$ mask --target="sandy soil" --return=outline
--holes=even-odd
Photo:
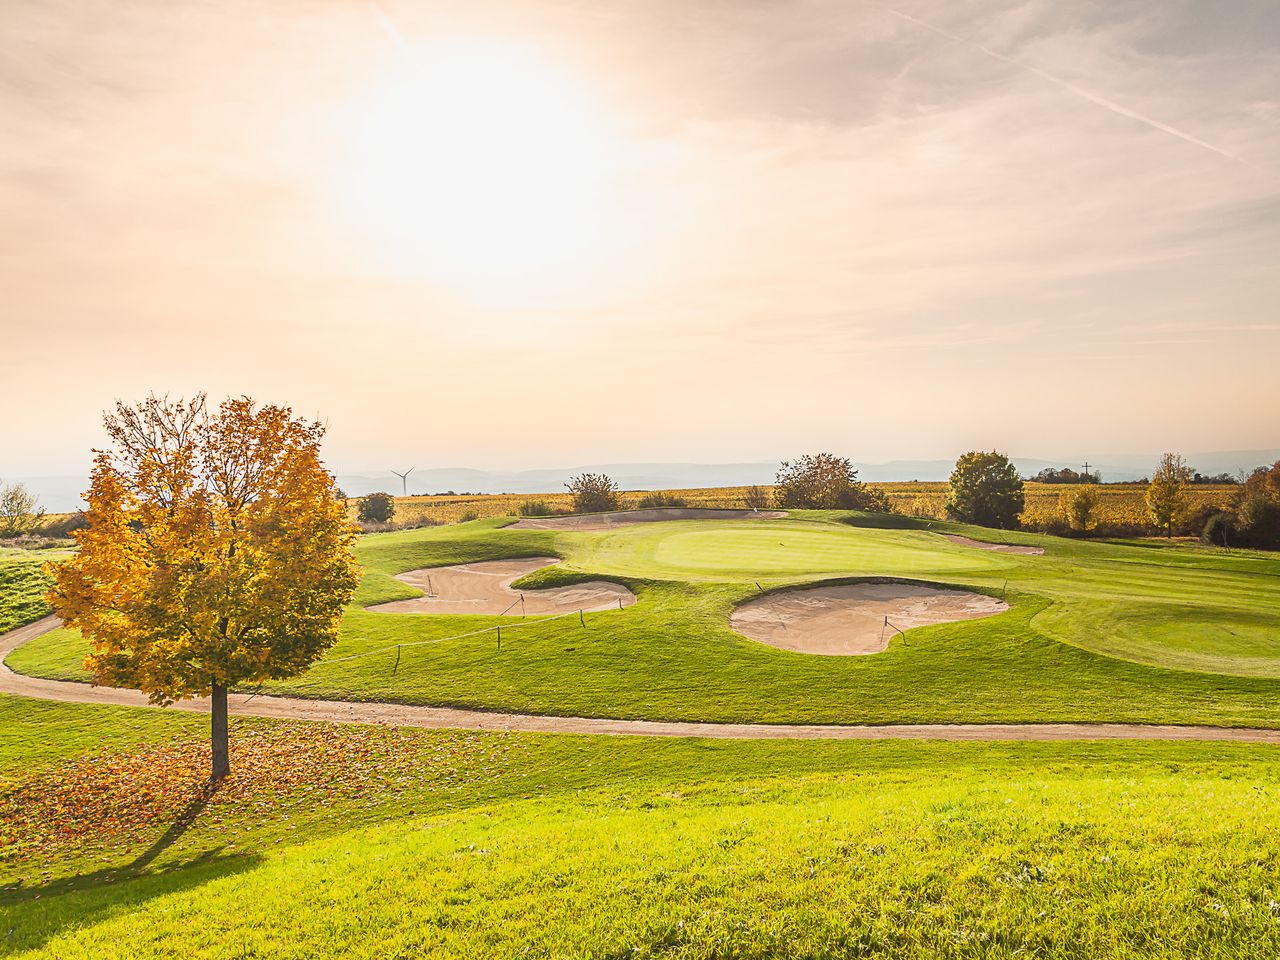
[[[883,581],[829,586],[774,592],[738,606],[731,615],[731,628],[747,637],[785,650],[822,655],[864,655],[882,652],[897,631],[915,627],[991,616],[1009,609],[1006,602],[980,594],[896,581]]]
[[[367,608],[372,611],[392,613],[475,614],[519,616],[546,616],[577,611],[593,612],[628,606],[635,603],[636,596],[625,586],[605,581],[592,581],[568,586],[522,591],[513,590],[511,583],[518,578],[558,562],[554,557],[479,562],[461,565],[422,569],[397,575],[397,579],[423,591],[423,597],[375,605]]]
[[[1042,547],[990,543],[974,540],[970,538],[958,535],[942,534],[944,538],[953,543],[962,546],[989,551],[1013,554],[1028,555],[1041,555],[1045,552]]]
[[[1280,730],[1199,726],[1120,724],[968,724],[826,725],[700,723],[524,715],[385,703],[365,703],[229,694],[229,709],[235,715],[312,721],[371,724],[378,723],[423,728],[629,736],[698,737],[725,739],[824,739],[847,740],[890,739],[980,741],[1179,740],[1280,743]],[[64,702],[149,707],[146,697],[138,691],[94,686],[83,683],[37,679],[13,673],[2,659],[18,646],[61,625],[55,616],[0,635],[0,693]],[[207,714],[207,699],[180,701],[168,709]]]
[[[543,518],[527,518],[510,525],[509,529],[526,529],[591,531],[612,529],[616,527],[640,523],[680,520],[727,520],[778,519],[786,516],[786,511],[768,511],[689,508],[655,508],[642,510],[621,511],[609,513]]]

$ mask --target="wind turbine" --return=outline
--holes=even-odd
[[[416,467],[411,467],[409,470],[402,473],[394,470],[390,471],[395,475],[402,479],[402,495],[407,497],[407,476],[412,473]]]

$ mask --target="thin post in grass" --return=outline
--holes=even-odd
[[[400,644],[397,644],[396,653],[396,659],[393,668],[393,676],[395,676],[398,670],[398,667],[401,657],[402,648]]]
[[[1004,601],[1008,582],[1006,578],[1002,587],[1001,595],[1001,599]]]
[[[619,597],[618,602],[618,608],[620,611],[623,610],[623,602],[621,597]]]
[[[580,618],[580,626],[585,627],[585,621],[584,612],[581,608],[579,612]]]
[[[497,648],[499,652],[501,648],[501,625],[495,627],[497,636]]]
[[[889,621],[886,614],[884,621],[885,625],[894,630],[902,637],[903,644],[906,645],[905,632]],[[883,636],[883,627],[882,629],[882,638]]]

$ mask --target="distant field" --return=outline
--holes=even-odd
[[[410,525],[424,521],[444,523],[517,514],[522,504],[540,502],[555,512],[570,512],[573,498],[566,492],[559,493],[396,497],[396,522]],[[900,482],[870,484],[886,493],[898,513],[942,520],[949,486],[944,482]],[[1101,485],[1098,489],[1101,499],[1100,522],[1110,526],[1141,527],[1150,523],[1145,501],[1146,485],[1136,484]],[[1069,485],[1030,483],[1026,484],[1026,508],[1022,516],[1024,527],[1039,528],[1059,517],[1059,498]],[[690,507],[742,509],[746,506],[747,486],[660,491],[681,498]],[[1229,485],[1195,485],[1187,491],[1194,511],[1206,506],[1225,507],[1236,487]],[[634,507],[652,491],[634,491],[623,493],[623,508]],[[357,501],[350,501],[353,519]],[[772,496],[772,487],[765,488]]]

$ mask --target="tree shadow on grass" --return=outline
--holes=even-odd
[[[158,870],[149,869],[151,864],[188,830],[215,794],[218,785],[207,782],[167,829],[129,864],[63,877],[39,885],[25,885],[21,881],[0,887],[0,910],[7,932],[0,940],[0,956],[40,947],[68,927],[90,926],[122,912],[133,911],[150,898],[185,891],[222,877],[250,870],[264,858],[255,854],[227,853],[226,846],[215,847],[187,860],[168,864]]]

